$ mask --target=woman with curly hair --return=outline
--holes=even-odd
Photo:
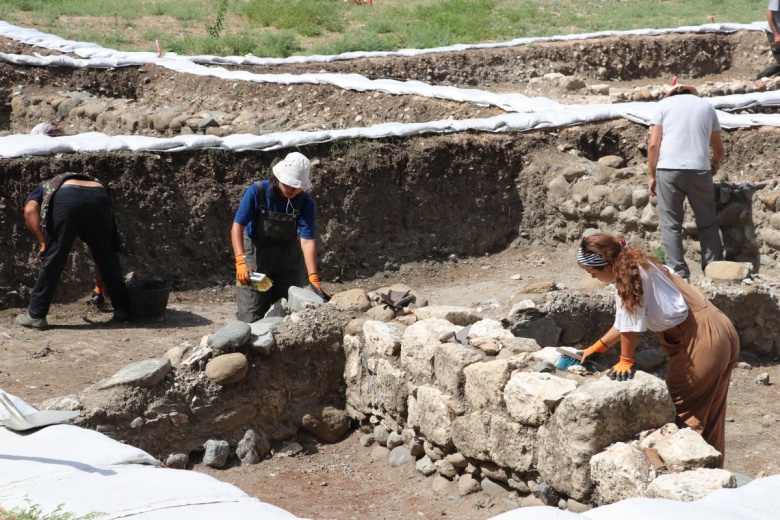
[[[620,342],[620,361],[607,372],[611,380],[626,381],[635,375],[634,361],[637,333],[649,330],[656,333],[668,358],[667,385],[676,408],[678,426],[691,428],[724,455],[726,406],[730,375],[739,355],[739,340],[734,326],[722,312],[706,300],[699,291],[648,254],[607,233],[599,233],[586,237],[581,243],[577,257],[579,265],[599,281],[615,284],[616,315],[614,325],[598,340],[583,352],[582,363]]]

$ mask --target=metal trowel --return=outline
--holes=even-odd
[[[9,429],[17,431],[23,431],[59,423],[70,420],[80,415],[80,411],[69,411],[49,410],[37,411],[27,415],[22,414],[9,398],[4,393],[0,393],[0,405],[8,412],[9,418],[0,421],[0,425],[4,426]]]

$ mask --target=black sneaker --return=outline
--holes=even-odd
[[[101,294],[93,291],[87,300],[87,304],[95,306],[101,309],[105,302],[105,297]]]

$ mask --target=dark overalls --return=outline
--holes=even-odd
[[[272,282],[272,288],[265,292],[259,292],[242,285],[237,288],[237,319],[249,323],[262,319],[273,304],[277,301],[288,296],[290,286],[302,287],[306,282],[306,271],[298,231],[298,223],[300,216],[300,208],[306,197],[300,198],[292,214],[273,212],[268,210],[265,204],[265,189],[259,181],[255,183],[260,191],[260,205],[253,227],[256,238],[251,238],[244,232],[243,240],[246,259],[249,269],[266,274]]]

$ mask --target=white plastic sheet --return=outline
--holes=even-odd
[[[224,518],[241,520],[298,518],[288,512],[250,497],[238,488],[197,472],[158,468],[159,462],[144,451],[118,442],[100,433],[70,425],[53,425],[31,432],[18,433],[0,426],[0,495],[4,509],[28,508],[30,504],[39,505],[46,514],[63,505],[63,511],[80,516],[100,512],[105,519],[127,518],[143,520],[202,520]],[[15,396],[6,394],[25,415],[37,410]],[[0,420],[8,415],[0,408]]]

